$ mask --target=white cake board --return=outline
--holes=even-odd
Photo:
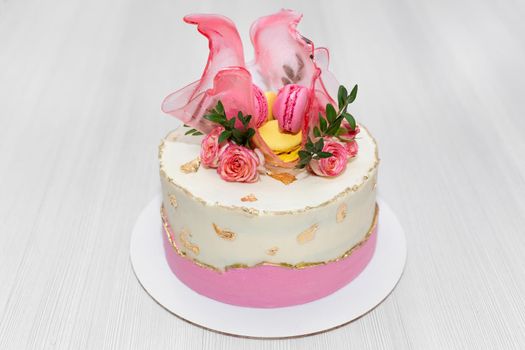
[[[396,285],[402,274],[406,258],[406,243],[403,230],[394,213],[386,203],[379,198],[378,203],[380,208],[378,226],[377,244],[374,256],[363,272],[348,285],[333,294],[319,300],[298,306],[270,309],[264,309],[240,307],[222,303],[198,294],[177,279],[169,268],[165,256],[162,237],[162,226],[160,214],[161,197],[159,193],[143,210],[134,227],[131,240],[130,255],[132,265],[139,282],[154,300],[181,319],[210,330],[231,335],[261,338],[282,338],[309,335],[329,330],[346,324],[370,311],[385,299]]]

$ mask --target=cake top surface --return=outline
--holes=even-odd
[[[296,174],[297,180],[287,185],[269,176],[261,176],[257,184],[221,181],[217,176],[217,170],[198,166],[197,170],[188,172],[182,169],[200,155],[200,136],[184,136],[186,129],[182,127],[169,134],[159,147],[159,159],[162,173],[176,186],[186,191],[196,199],[208,205],[214,205],[238,208],[243,208],[249,212],[253,210],[269,214],[282,212],[299,211],[324,205],[336,199],[341,195],[350,191],[355,190],[374,174],[379,161],[375,141],[366,128],[361,126],[361,132],[356,140],[359,146],[359,156],[349,161],[346,171],[337,177],[329,177],[311,176],[305,169]]]

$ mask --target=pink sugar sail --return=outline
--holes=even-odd
[[[240,111],[245,115],[252,115],[250,127],[256,128],[264,122],[263,115],[268,107],[260,92],[269,90],[276,91],[289,84],[294,84],[306,89],[307,100],[302,121],[294,122],[302,127],[304,142],[310,131],[310,125],[316,124],[319,112],[323,113],[326,103],[334,103],[337,92],[338,83],[328,69],[329,54],[326,48],[315,48],[312,42],[301,35],[296,28],[302,17],[299,13],[289,10],[282,10],[274,14],[260,18],[253,23],[250,30],[250,35],[255,55],[253,62],[245,63],[242,42],[233,21],[223,16],[204,14],[189,15],[183,18],[185,22],[197,25],[197,30],[208,39],[210,52],[204,71],[200,79],[166,97],[162,105],[162,111],[178,118],[184,123],[205,133],[211,132],[215,125],[203,117],[220,99],[225,107],[226,114],[230,119]],[[293,168],[297,162],[284,162],[272,152],[257,131],[252,140],[256,147],[262,151],[268,164],[288,168]]]

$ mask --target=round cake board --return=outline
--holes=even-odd
[[[393,211],[381,198],[378,199],[379,213],[377,244],[375,254],[363,272],[349,284],[331,295],[303,305],[270,309],[247,308],[222,303],[198,294],[177,279],[169,267],[165,257],[162,238],[162,224],[160,216],[161,197],[159,193],[142,211],[133,229],[130,248],[130,258],[136,277],[150,296],[166,309],[185,321],[213,331],[230,335],[260,338],[287,338],[315,334],[342,326],[362,316],[382,302],[395,287],[402,274],[406,258],[406,243],[403,230]]]

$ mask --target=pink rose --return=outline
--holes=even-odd
[[[260,160],[256,153],[252,150],[229,142],[226,147],[221,148],[217,171],[223,180],[231,182],[245,182],[250,183],[255,182],[259,179],[258,168],[260,164]]]
[[[357,156],[358,150],[358,145],[356,141],[354,139],[353,141],[347,142],[345,143],[345,147],[348,153],[348,157],[351,158]]]
[[[342,138],[346,140],[351,140],[355,138],[356,136],[360,131],[359,125],[356,125],[355,129],[353,131],[351,128],[348,122],[345,120],[342,125],[343,128],[347,130],[347,132],[346,133],[341,135]]]
[[[201,163],[205,166],[211,168],[217,168],[219,160],[219,149],[220,149],[218,141],[219,136],[224,129],[221,125],[212,130],[209,134],[204,137],[201,143],[201,149],[200,153]]]
[[[309,164],[311,171],[317,175],[322,176],[332,177],[340,175],[346,168],[348,160],[348,152],[345,147],[341,143],[329,139],[325,139],[324,147],[323,147],[322,151],[331,153],[332,157],[317,159],[312,159]]]
[[[348,157],[351,158],[357,156],[358,150],[358,145],[355,139],[356,136],[360,131],[359,125],[356,125],[356,129],[352,130],[348,122],[345,121],[342,125],[342,127],[348,131],[344,134],[340,135],[341,139],[345,141],[344,145],[348,153]]]

